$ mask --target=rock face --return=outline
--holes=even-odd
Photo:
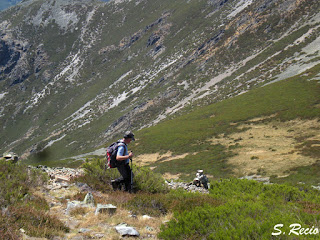
[[[84,203],[85,204],[93,206],[95,206],[95,203],[94,198],[92,194],[93,193],[88,192],[83,201]]]
[[[0,76],[0,81],[7,79],[9,85],[11,86],[16,84],[21,83],[25,80],[31,75],[30,66],[27,57],[28,44],[24,43],[18,42],[11,38],[9,38],[7,34],[2,34],[0,41],[0,72],[2,73]]]

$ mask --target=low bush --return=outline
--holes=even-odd
[[[96,190],[104,192],[111,191],[112,189],[111,184],[111,180],[119,177],[120,175],[116,168],[112,169],[106,169],[105,164],[106,160],[102,158],[96,158],[91,160],[87,160],[82,166],[85,171],[85,175],[74,180],[77,181],[86,182],[89,186]],[[165,181],[160,174],[155,173],[146,167],[140,167],[133,165],[134,183],[135,190],[144,192],[153,193],[167,192],[168,190],[167,186],[165,183]]]
[[[174,219],[170,221],[167,225],[162,226],[159,237],[165,239],[271,239],[272,233],[275,232],[274,226],[280,223],[284,225],[283,231],[289,233],[289,226],[293,223],[297,223],[310,226],[315,224],[319,217],[308,215],[298,211],[292,206],[274,206],[257,202],[236,200],[217,207],[208,206],[195,208],[190,211],[186,211],[179,214],[175,214]]]
[[[0,206],[7,206],[15,203],[20,200],[29,193],[30,188],[39,186],[43,184],[48,179],[47,175],[43,174],[43,173],[36,169],[28,168],[24,165],[20,165],[9,162],[1,161],[0,159]]]
[[[128,201],[124,206],[135,214],[138,214],[145,215],[145,214],[156,217],[166,214],[168,211],[168,203],[166,200],[165,194],[145,194],[141,193],[136,195],[136,197]]]
[[[201,206],[196,206],[191,202],[189,208],[182,211],[176,211],[172,220],[168,223],[162,226],[158,237],[162,239],[272,239],[272,233],[277,233],[281,230],[282,235],[277,237],[280,239],[292,239],[297,235],[292,232],[291,224],[299,224],[304,228],[318,227],[320,219],[319,213],[320,199],[317,193],[309,189],[277,184],[267,185],[254,181],[234,179],[225,179],[211,185],[209,197],[215,200],[217,204],[205,203]],[[303,234],[302,238],[308,238],[315,239],[319,238],[318,234]],[[283,224],[283,227],[275,229],[276,224]]]
[[[4,239],[16,240],[20,240],[22,237],[20,231],[19,233],[19,228],[18,224],[14,222],[10,222],[9,219],[2,214],[0,214],[0,236]]]
[[[0,214],[0,233],[1,239],[23,239],[19,230],[21,227],[25,230],[27,235],[35,237],[43,237],[52,238],[55,236],[61,236],[69,230],[59,219],[49,215],[48,211],[49,207],[45,199],[32,193],[33,188],[43,185],[49,177],[38,169],[29,168],[22,164],[13,164],[9,162],[0,161],[0,206],[2,210]]]
[[[74,181],[78,181],[87,183],[90,187],[96,190],[103,192],[107,192],[112,190],[111,184],[111,180],[116,178],[119,177],[119,173],[118,173],[117,169],[108,169],[106,163],[106,159],[102,158],[95,158],[93,159],[86,159],[85,163],[83,163],[81,167],[83,168],[85,172],[84,176],[79,177],[74,180]]]
[[[168,192],[168,187],[164,179],[161,174],[153,172],[150,168],[146,167],[142,167],[134,166],[133,169],[134,177],[134,181],[136,190],[151,193],[163,193]]]
[[[125,205],[128,209],[138,214],[147,214],[153,216],[158,216],[166,214],[169,212],[177,212],[179,213],[190,210],[191,208],[200,207],[207,206],[205,205],[217,206],[222,203],[211,196],[198,193],[193,193],[187,192],[181,189],[176,190],[172,190],[168,193],[153,194],[143,193],[138,194],[132,199],[128,201]]]
[[[69,214],[71,214],[69,215],[75,217],[79,215],[83,216],[84,215],[88,212],[88,209],[84,207],[78,207],[71,209],[71,210]]]

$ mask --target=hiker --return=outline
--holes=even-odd
[[[112,181],[112,186],[114,190],[121,189],[121,184],[124,183],[125,187],[125,191],[131,192],[131,180],[132,182],[131,176],[132,172],[129,163],[133,156],[132,152],[129,153],[128,150],[127,146],[130,142],[136,140],[134,139],[134,135],[132,132],[128,131],[124,134],[122,141],[121,139],[119,145],[117,152],[116,160],[117,160],[116,166],[118,170],[121,175],[122,176]]]
[[[193,184],[197,186],[197,187],[201,187],[201,185],[206,189],[208,189],[208,178],[203,174],[203,170],[197,170],[196,177],[195,179],[194,177]]]

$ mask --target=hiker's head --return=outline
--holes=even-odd
[[[126,143],[130,143],[132,139],[134,142],[135,140],[134,135],[131,131],[127,131],[126,133],[125,131],[124,137],[124,141],[125,139]]]

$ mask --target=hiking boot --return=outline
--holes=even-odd
[[[111,184],[114,191],[119,190],[119,183],[115,180],[111,180]]]

